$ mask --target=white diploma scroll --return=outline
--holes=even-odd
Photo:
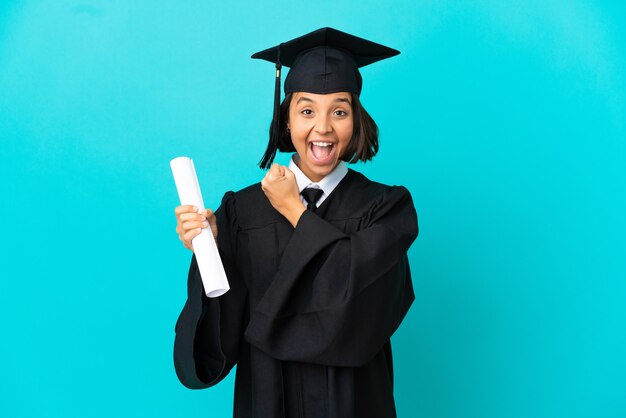
[[[230,288],[214,238],[209,228],[203,228],[200,234],[193,238],[192,242],[202,281],[205,293],[207,297],[218,297],[227,292]],[[193,161],[187,157],[182,156],[172,159],[170,162],[181,205],[192,205],[197,207],[201,212],[205,209]]]

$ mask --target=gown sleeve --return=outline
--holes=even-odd
[[[417,217],[410,194],[405,187],[390,187],[372,206],[358,232],[347,234],[309,210],[303,213],[281,258],[278,271],[260,302],[252,312],[245,336],[249,342],[274,357],[283,360],[308,362],[333,366],[359,367],[369,362],[386,343],[402,321],[414,299],[407,252],[418,233]]]
[[[174,346],[174,362],[177,375],[182,384],[191,389],[202,389],[215,385],[226,377],[237,361],[239,344],[243,333],[243,318],[247,292],[234,262],[235,247],[237,227],[234,205],[234,195],[229,191],[223,198],[221,206],[216,212],[218,231],[218,248],[231,289],[219,298],[209,298],[205,295],[195,255],[193,255],[188,275],[188,296],[175,328],[176,334]]]

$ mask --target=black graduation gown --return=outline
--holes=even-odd
[[[236,364],[234,418],[306,418],[396,417],[393,393],[393,371],[390,339],[415,299],[406,252],[418,234],[417,217],[409,191],[401,186],[388,186],[368,180],[365,176],[350,169],[335,189],[315,212],[305,211],[295,228],[273,208],[258,183],[235,193],[227,191],[217,212],[218,246],[231,288],[225,295],[214,299],[205,297],[194,254],[188,274],[188,298],[176,324],[174,359],[177,376],[185,386],[194,389],[207,388],[220,382]]]

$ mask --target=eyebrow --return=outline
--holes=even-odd
[[[298,104],[302,101],[310,102],[313,103],[314,101],[310,98],[305,96],[301,96],[297,101],[296,104]],[[343,97],[338,97],[340,98],[336,98],[333,102],[344,102],[350,104],[352,104],[351,103],[350,99]]]

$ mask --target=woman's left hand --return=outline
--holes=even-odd
[[[262,189],[274,208],[286,218],[295,227],[301,215],[306,209],[299,196],[299,191],[295,177],[292,171],[287,167],[274,163],[268,171],[261,183]]]

